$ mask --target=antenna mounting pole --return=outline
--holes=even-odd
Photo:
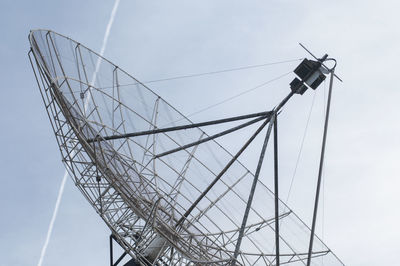
[[[311,262],[311,258],[315,231],[316,222],[320,191],[322,176],[324,160],[325,151],[327,135],[328,124],[329,120],[330,108],[331,99],[333,83],[334,71],[334,67],[331,71],[330,78],[329,90],[327,104],[325,120],[323,138],[320,159],[319,170],[317,184],[315,200],[314,207],[312,224],[311,231],[309,246],[307,262],[307,266],[310,266]]]

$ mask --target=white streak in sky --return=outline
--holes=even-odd
[[[45,256],[54,225],[58,212],[58,211],[64,190],[65,186],[68,177],[68,173],[69,172],[65,171],[60,187],[52,217],[50,222],[46,237],[45,242],[42,248],[40,257],[37,265],[42,266],[43,260]],[[106,48],[111,28],[118,8],[120,0],[115,0],[115,2],[111,14],[105,33],[100,53],[100,56],[103,56]],[[92,79],[91,85],[93,86],[97,76],[100,66],[101,62],[101,58],[99,57],[96,63],[96,67]],[[85,111],[88,104],[88,96],[85,102]]]
[[[100,56],[103,56],[104,52],[106,48],[107,43],[112,25],[119,5],[120,0],[116,0],[113,8],[109,22],[107,26],[103,40],[102,47],[101,46]],[[90,84],[93,86],[99,70],[101,62],[101,58],[100,57],[97,59],[95,71],[92,77],[92,81]]]
[[[68,176],[68,172],[66,171],[65,171],[58,194],[55,206],[53,213],[48,230],[45,242],[43,246],[38,264],[38,266],[41,266],[46,252],[49,241],[53,228],[54,224],[58,211],[61,200],[63,193],[66,181]]]

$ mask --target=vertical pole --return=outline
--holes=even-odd
[[[312,253],[313,243],[315,232],[316,221],[317,215],[318,206],[321,183],[323,168],[325,150],[327,134],[328,124],[329,120],[330,108],[331,98],[333,83],[334,71],[334,67],[331,71],[330,76],[329,92],[328,94],[327,107],[326,112],[324,129],[322,145],[320,159],[319,170],[317,184],[315,200],[312,223],[310,239],[309,246],[307,264],[307,266],[310,266],[311,262],[311,257]]]
[[[279,253],[280,255],[279,240],[279,197],[278,176],[278,140],[277,117],[275,114],[274,129],[274,184],[275,206],[275,235],[276,257],[276,266],[280,266],[280,260]]]
[[[109,238],[110,252],[110,266],[113,266],[113,240],[112,233]]]
[[[241,244],[247,222],[248,217],[252,203],[253,198],[258,180],[264,157],[268,142],[276,116],[276,110],[274,110],[274,113],[271,118],[270,122],[262,148],[259,159],[256,171],[254,177],[251,189],[246,207],[241,226],[239,233],[238,239],[236,245],[233,259],[231,263],[231,266],[235,266],[236,264],[237,258],[239,254]]]

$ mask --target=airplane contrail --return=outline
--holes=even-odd
[[[105,34],[103,40],[102,46],[100,52],[100,56],[103,56],[104,54],[111,29],[111,27],[113,23],[119,4],[120,0],[116,0],[112,11],[111,14],[110,19],[106,28]],[[98,58],[96,64],[95,72],[94,73],[92,77],[92,82],[89,84],[93,86],[94,83],[98,72],[100,67],[101,62],[101,58]]]
[[[53,229],[62,197],[67,179],[69,174],[66,169],[59,190],[55,206],[51,220],[48,229],[46,237],[45,242],[42,248],[38,264],[38,266],[42,266],[43,261],[46,253],[49,242]],[[104,54],[107,44],[112,25],[119,5],[120,0],[115,0],[115,2],[111,14],[109,21],[107,25],[101,48],[100,55],[101,57]],[[92,77],[91,85],[93,85],[96,79],[100,66],[101,62],[101,58],[97,59],[95,71]],[[86,99],[85,104],[85,110],[87,107],[88,101]]]
[[[45,242],[42,248],[40,258],[38,264],[38,266],[41,266],[43,262],[44,257],[46,252],[49,241],[53,228],[54,224],[58,211],[61,200],[63,193],[66,181],[68,176],[68,172],[66,171],[65,171],[61,184],[58,194],[55,206],[51,220],[49,226]]]

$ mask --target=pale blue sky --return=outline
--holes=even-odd
[[[346,82],[335,87],[328,145],[324,206],[324,240],[346,265],[395,265],[400,251],[399,211],[397,206],[400,200],[399,185],[400,126],[399,121],[400,108],[397,102],[400,98],[397,76],[397,60],[400,54],[399,4],[395,1],[297,1],[137,1],[121,0],[111,33],[105,56],[140,80],[145,80],[304,57],[306,53],[296,43],[303,42],[319,56],[326,52],[338,60],[337,71]],[[0,161],[1,176],[0,199],[2,214],[0,221],[0,247],[2,258],[0,265],[36,265],[45,237],[64,170],[58,148],[37,88],[27,55],[29,46],[27,37],[30,29],[47,28],[71,37],[96,51],[100,51],[102,39],[114,1],[26,1],[3,0],[0,4],[1,39],[0,44],[0,67],[2,83],[0,102],[0,123],[2,130]],[[108,265],[108,230],[69,179],[58,217],[43,265]],[[283,66],[190,80],[151,84],[150,87],[184,113],[188,114],[266,81],[293,68],[296,63]],[[304,155],[304,167],[300,167],[289,203],[305,221],[310,222],[312,193],[304,197],[304,191],[315,191],[309,188],[315,178],[322,119],[323,88],[318,91],[305,151],[313,155]],[[283,146],[282,157],[289,163],[282,165],[282,189],[285,196],[312,97],[310,90],[305,96],[295,98],[285,111],[286,120],[282,121],[283,138],[289,142]],[[193,117],[194,121],[263,110],[274,105],[288,89],[287,85],[294,76],[289,76],[281,81]],[[318,231],[322,231],[321,215]],[[227,146],[235,144],[225,141]]]

